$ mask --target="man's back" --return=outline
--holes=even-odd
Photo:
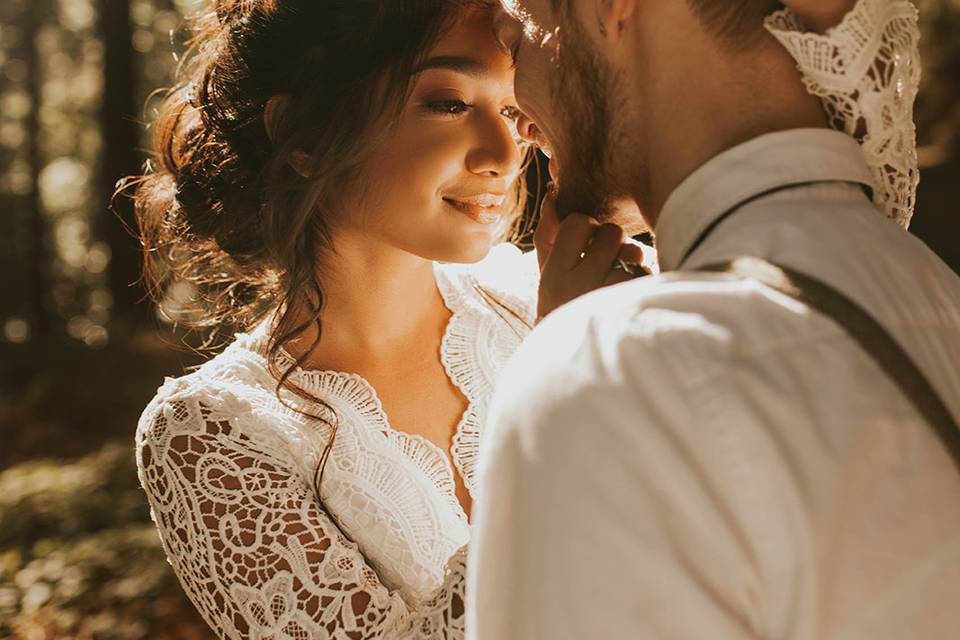
[[[960,620],[960,475],[943,447],[900,390],[836,323],[754,281],[695,269],[741,256],[761,257],[828,282],[865,308],[896,338],[930,380],[955,416],[960,416],[960,280],[920,242],[880,215],[855,183],[864,181],[855,142],[835,132],[802,130],[766,135],[727,152],[703,166],[672,195],[656,228],[664,275],[593,293],[558,312],[533,334],[506,373],[494,412],[498,417],[485,446],[484,492],[478,508],[487,525],[474,539],[477,638],[633,638],[640,628],[665,638],[953,638]],[[493,567],[483,559],[493,549],[514,561]],[[505,593],[486,584],[518,584],[519,592]]]

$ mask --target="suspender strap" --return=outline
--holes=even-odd
[[[919,368],[884,327],[855,302],[824,282],[793,270],[756,258],[739,258],[729,262],[702,267],[698,270],[730,273],[755,279],[770,288],[801,302],[837,323],[880,367],[896,384],[933,429],[951,455],[960,472],[960,428],[943,401]]]

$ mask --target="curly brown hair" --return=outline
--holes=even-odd
[[[280,389],[286,387],[321,406],[323,416],[332,414],[328,404],[289,383],[289,375],[311,355],[319,344],[324,297],[316,266],[317,257],[332,245],[326,214],[337,210],[341,194],[355,187],[368,152],[400,114],[409,95],[415,70],[436,41],[470,7],[492,7],[488,0],[218,0],[191,21],[192,38],[173,87],[166,92],[154,121],[155,149],[143,175],[132,181],[136,215],[144,253],[143,282],[151,298],[159,304],[170,283],[188,282],[197,293],[177,318],[189,326],[208,330],[209,342],[248,329],[273,316],[267,359]],[[275,363],[284,346],[315,326],[313,345],[282,372]],[[282,114],[266,130],[265,109],[273,96],[284,96]],[[519,179],[511,228],[515,233],[527,192]],[[334,427],[323,461],[337,431]]]

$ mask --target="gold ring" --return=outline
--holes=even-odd
[[[633,276],[641,275],[645,273],[640,265],[632,264],[628,263],[621,258],[617,258],[612,268]]]

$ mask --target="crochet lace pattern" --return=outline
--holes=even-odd
[[[860,0],[840,24],[823,34],[804,32],[804,27],[790,10],[779,11],[767,19],[766,27],[794,57],[808,90],[822,101],[832,126],[860,139],[864,157],[873,174],[875,185],[874,200],[892,220],[906,228],[913,214],[919,176],[913,108],[919,85],[921,71],[919,45],[918,11],[908,0]]]
[[[167,380],[140,418],[136,441],[139,472],[166,555],[186,592],[211,627],[223,638],[360,638],[463,638],[465,561],[470,525],[456,498],[453,469],[445,453],[427,439],[391,429],[375,391],[361,376],[348,372],[295,370],[290,381],[331,405],[327,409],[284,390],[279,401],[266,362],[267,328],[240,335],[219,355],[184,377]],[[474,471],[483,421],[498,372],[533,323],[539,274],[532,254],[522,255],[514,246],[500,245],[479,265],[435,265],[435,278],[451,316],[441,346],[441,360],[450,378],[468,399],[468,407],[458,425],[450,454],[472,496],[476,491]],[[334,421],[339,428],[317,499],[313,483],[315,470]]]

